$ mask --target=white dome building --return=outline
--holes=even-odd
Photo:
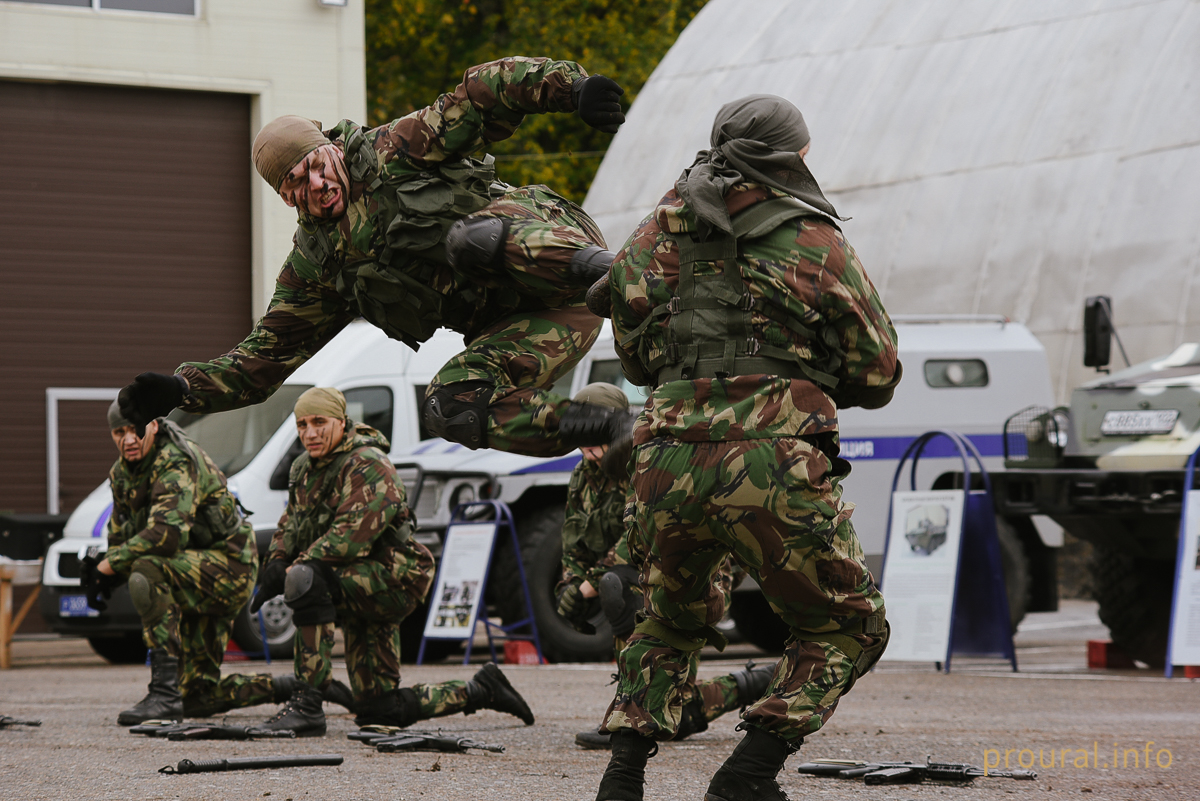
[[[1200,189],[1200,3],[1190,0],[1131,3],[1126,0],[905,1],[711,0],[682,34],[646,84],[608,152],[585,203],[616,250],[707,142],[713,116],[722,103],[763,91],[788,97],[804,112],[814,139],[808,162],[830,200],[849,221],[843,227],[892,313],[993,313],[1025,322],[1047,347],[1059,401],[1093,372],[1082,367],[1081,320],[1085,296],[1111,294],[1116,322],[1132,361],[1150,358],[1200,336]]]

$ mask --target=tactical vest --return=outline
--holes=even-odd
[[[640,325],[621,339],[622,348],[636,346],[640,364],[657,386],[670,381],[766,374],[811,381],[830,391],[838,385],[834,374],[845,359],[835,328],[826,324],[811,326],[749,292],[737,259],[742,243],[764,236],[788,220],[804,217],[828,218],[789,198],[776,198],[755,204],[732,218],[733,236],[723,235],[700,243],[689,232],[671,234],[679,251],[679,279],[673,297],[653,309]],[[805,359],[795,352],[754,338],[750,313],[758,312],[802,337],[813,355]],[[654,343],[642,336],[647,327],[668,316],[667,341],[661,351],[654,355]],[[697,275],[697,265],[719,265],[719,270]]]
[[[458,328],[470,318],[483,291],[465,287],[446,295],[430,285],[435,274],[449,269],[442,243],[447,229],[457,220],[480,210],[509,188],[495,179],[494,157],[487,155],[482,161],[470,158],[431,166],[417,175],[390,178],[381,172],[378,155],[361,128],[355,128],[346,139],[345,155],[350,181],[363,183],[378,207],[372,219],[377,236],[383,237],[376,259],[346,263],[343,257],[336,265],[335,288],[346,301],[358,308],[360,315],[392,337],[416,349],[442,326]],[[305,257],[316,264],[325,265],[336,255],[336,246],[329,232],[329,224],[302,218],[296,236],[297,245]]]
[[[290,526],[283,536],[284,553],[290,561],[330,530],[338,505],[336,491],[339,485],[334,481],[328,481],[320,498],[306,510],[300,511],[295,489],[311,466],[311,459],[306,451],[294,461],[289,472],[289,494],[288,507]],[[395,547],[401,545],[411,537],[414,528],[410,518],[398,524],[394,520],[381,535],[378,542]],[[362,445],[339,454],[322,470],[332,477],[339,475],[345,462],[352,456],[374,446]]]

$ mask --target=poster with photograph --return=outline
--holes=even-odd
[[[495,523],[455,524],[448,528],[436,584],[430,597],[432,602],[423,635],[428,638],[451,639],[464,639],[471,636],[497,528]]]
[[[1187,495],[1185,523],[1179,552],[1181,556],[1176,567],[1176,575],[1169,649],[1172,665],[1200,665],[1200,490],[1190,490]]]
[[[920,492],[897,492],[892,495],[892,516],[881,580],[888,620],[891,625],[891,639],[882,659],[894,661],[923,661],[940,662],[946,660],[960,551],[965,493],[961,490],[935,490]]]

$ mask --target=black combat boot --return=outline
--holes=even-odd
[[[355,719],[355,724],[361,728],[370,725],[386,726],[404,728],[422,719],[419,699],[411,688],[399,688],[365,699],[362,703]]]
[[[745,736],[722,766],[714,775],[704,797],[704,801],[788,801],[787,797],[776,781],[776,777],[793,749],[786,741],[761,729],[747,726]]]
[[[347,685],[336,679],[332,679],[328,686],[321,692],[325,702],[340,705],[353,715],[357,712],[357,707],[355,703],[353,693]]]
[[[575,740],[576,745],[586,750],[609,750],[611,747],[611,732],[599,732],[592,730],[576,733]]]
[[[645,770],[648,759],[657,752],[657,744],[653,739],[639,735],[629,730],[622,730],[611,735],[611,744],[612,756],[599,785],[596,801],[642,801],[644,792]]]
[[[277,713],[262,724],[258,728],[275,731],[288,730],[294,731],[297,737],[308,737],[323,736],[326,732],[326,721],[322,706],[322,693],[318,690],[302,682],[297,685],[288,701]]]
[[[151,650],[151,680],[148,686],[148,693],[136,706],[120,713],[117,719],[118,725],[129,726],[136,725],[148,720],[182,720],[184,715],[183,702],[179,689],[179,661],[162,649]]]
[[[511,685],[499,668],[494,663],[488,662],[466,683],[467,705],[463,714],[471,714],[480,709],[489,709],[516,716],[527,725],[532,725],[535,721],[534,715],[523,698]]]
[[[736,683],[738,697],[737,702],[740,707],[745,708],[760,699],[773,678],[777,663],[773,663],[758,665],[753,660],[749,660],[743,669],[734,673],[730,674]]]

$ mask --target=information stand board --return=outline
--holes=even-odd
[[[1174,664],[1189,666],[1200,665],[1200,490],[1193,489],[1195,466],[1199,449],[1188,460],[1185,472],[1183,507],[1180,524],[1172,605],[1165,669],[1165,677],[1172,678]]]
[[[883,568],[879,580],[891,629],[891,640],[881,659],[893,661],[931,661],[948,673],[954,654],[1005,658],[1016,672],[1017,668],[989,479],[978,451],[967,438],[950,431],[930,431],[915,440],[901,458],[894,475]],[[950,439],[959,453],[962,464],[962,489],[917,491],[916,482],[917,462],[928,443],[941,436]],[[909,490],[897,491],[906,464],[910,475]]]
[[[493,630],[499,630],[507,640],[531,640],[537,651],[539,663],[546,662],[541,648],[512,513],[504,502],[489,500],[460,504],[452,513],[445,535],[424,632],[417,656],[417,664],[423,664],[426,641],[431,639],[467,640],[463,664],[469,664],[477,621],[484,623],[492,660],[497,661]],[[506,625],[495,624],[488,620],[483,602],[493,553],[498,537],[509,535],[517,564],[521,587],[524,593],[527,617]],[[484,521],[470,518],[488,510],[491,509],[491,519]],[[529,633],[517,633],[523,627],[528,627]]]

